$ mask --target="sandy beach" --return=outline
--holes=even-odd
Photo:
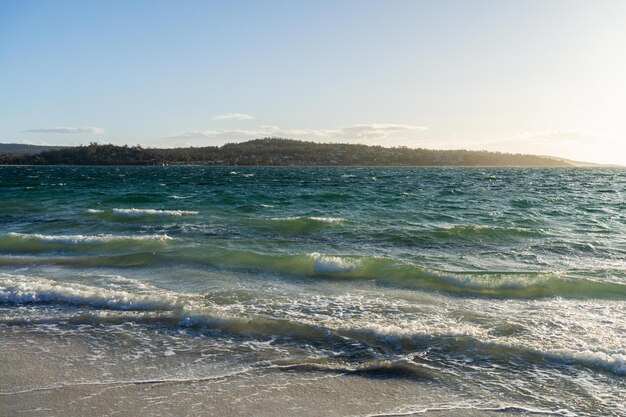
[[[0,416],[77,416],[225,416],[383,416],[406,415],[443,416],[506,416],[543,415],[505,406],[497,410],[469,407],[461,409],[445,399],[462,397],[462,392],[453,392],[438,386],[425,368],[423,375],[392,372],[369,375],[340,371],[328,372],[319,367],[293,367],[252,369],[230,375],[190,379],[160,378],[165,368],[184,368],[197,359],[192,355],[178,355],[144,358],[144,369],[152,369],[154,379],[131,380],[121,365],[115,374],[104,374],[93,358],[93,345],[89,342],[90,330],[85,328],[84,336],[68,335],[52,338],[28,331],[27,326],[0,327],[0,345],[3,351],[0,366]],[[114,338],[107,341],[109,345],[99,347],[110,355],[99,360],[112,361],[115,355],[124,355],[121,341]],[[66,366],[67,358],[83,366]],[[398,403],[406,404],[399,408]]]

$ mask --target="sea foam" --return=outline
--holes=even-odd
[[[181,304],[176,295],[164,291],[147,294],[136,294],[128,291],[114,290],[74,283],[62,282],[40,277],[33,277],[9,274],[0,274],[0,303],[20,304],[43,303],[49,303],[112,309],[117,310],[173,310]]]
[[[150,217],[182,216],[185,215],[195,215],[199,213],[198,211],[184,210],[171,210],[149,209],[127,208],[114,208],[109,210],[97,209],[88,209],[87,212],[91,214],[111,214],[115,216],[122,217],[136,218],[149,216]]]
[[[34,240],[42,242],[53,243],[71,244],[74,245],[96,243],[102,243],[120,241],[132,240],[141,241],[163,241],[172,240],[172,238],[165,234],[161,235],[135,235],[137,236],[104,234],[100,235],[59,235],[31,234],[11,232],[5,236],[21,240]]]
[[[333,256],[324,256],[318,253],[309,254],[314,260],[313,269],[314,273],[325,274],[347,272],[354,271],[361,263],[357,260]]]
[[[127,287],[123,290],[54,280],[46,278],[2,273],[0,277],[0,304],[54,304],[93,308],[91,314],[77,316],[72,322],[89,324],[94,322],[115,324],[129,321],[161,324],[171,326],[210,328],[229,333],[268,337],[297,337],[302,340],[330,341],[357,340],[361,343],[393,347],[399,352],[414,352],[417,347],[446,346],[450,353],[473,351],[502,359],[515,355],[526,355],[528,360],[538,360],[567,365],[578,364],[586,367],[603,369],[618,375],[626,375],[626,355],[622,352],[567,348],[557,349],[551,346],[530,346],[522,340],[503,342],[495,341],[486,333],[463,332],[459,327],[450,333],[425,329],[421,331],[401,326],[360,326],[349,321],[319,323],[305,318],[288,317],[272,317],[233,310],[213,303],[201,302],[193,294],[176,293],[151,286],[139,288],[135,291]],[[130,285],[134,281],[119,277],[113,277],[115,282],[121,281]],[[118,317],[114,311],[129,313]]]
[[[292,217],[277,218],[273,218],[270,220],[277,221],[303,221],[301,220],[308,221],[312,221],[324,223],[340,223],[348,221],[343,218],[329,217],[307,216],[290,216]]]

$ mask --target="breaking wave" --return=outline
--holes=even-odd
[[[73,324],[121,324],[131,322],[139,324],[154,324],[186,328],[200,328],[213,329],[231,334],[260,338],[282,338],[299,343],[312,343],[335,346],[350,345],[356,342],[387,353],[390,349],[399,355],[408,355],[409,361],[393,362],[382,361],[374,365],[344,370],[355,374],[387,371],[414,372],[410,368],[422,360],[422,354],[411,359],[412,352],[428,352],[431,347],[440,352],[470,354],[507,361],[511,357],[523,356],[525,361],[581,366],[608,371],[618,375],[626,375],[626,357],[624,353],[551,348],[541,349],[527,346],[522,342],[500,343],[461,333],[413,333],[373,327],[351,327],[349,322],[341,327],[331,327],[284,318],[227,312],[207,303],[202,304],[202,295],[183,294],[154,288],[139,288],[133,291],[118,290],[75,283],[55,281],[47,278],[8,274],[0,274],[0,304],[51,304],[63,306],[92,308],[88,311],[69,311],[61,320]],[[3,319],[4,324],[18,324],[28,319]],[[54,322],[54,318],[48,318],[46,323]]]
[[[518,298],[529,299],[551,297],[582,299],[626,300],[626,284],[615,281],[599,281],[587,278],[576,271],[570,273],[564,271],[444,271],[429,269],[414,263],[385,257],[333,255],[316,253],[292,255],[263,253],[211,245],[165,246],[168,250],[154,251],[169,244],[171,238],[163,236],[106,240],[110,237],[96,237],[91,243],[80,241],[48,241],[29,237],[9,236],[0,239],[0,248],[23,252],[51,249],[62,249],[85,252],[84,256],[0,256],[0,265],[32,265],[53,263],[59,265],[96,267],[101,266],[180,265],[198,265],[229,269],[276,273],[286,277],[305,277],[313,279],[374,282],[378,285],[391,285],[410,289],[439,291],[451,294],[504,298]],[[132,248],[133,253],[123,253]]]
[[[258,222],[257,227],[276,231],[284,233],[291,233],[295,234],[299,233],[310,232],[332,228],[340,226],[348,221],[347,219],[335,217],[301,216],[293,216],[289,217],[278,217]]]
[[[111,209],[87,209],[88,214],[95,215],[110,220],[124,220],[129,219],[133,220],[140,219],[161,218],[165,217],[180,216],[197,215],[199,211],[181,210],[171,210],[149,209],[127,208],[115,208]]]
[[[307,255],[293,255],[263,254],[255,252],[215,247],[197,247],[184,249],[176,254],[178,259],[224,267],[240,269],[251,269],[327,279],[348,280],[372,280],[381,284],[391,284],[409,288],[434,290],[452,293],[486,296],[521,298],[559,297],[570,298],[589,298],[626,300],[626,284],[607,281],[597,281],[584,278],[569,278],[561,273],[551,272],[502,272],[498,271],[456,272],[434,271],[412,263],[381,257],[326,255],[315,253]]]
[[[61,282],[45,278],[35,278],[21,275],[5,274],[0,274],[0,303],[17,304],[47,303],[124,310],[153,311],[172,310],[179,306],[179,301],[177,296],[166,292],[141,294],[133,293],[127,291],[115,290],[76,283]]]
[[[134,236],[105,234],[99,235],[61,235],[29,234],[12,232],[0,237],[0,249],[15,251],[29,251],[70,249],[93,250],[116,250],[114,251],[129,249],[156,249],[164,247],[166,244],[174,239],[166,235],[138,235]]]
[[[483,225],[450,225],[438,227],[434,230],[433,235],[438,238],[445,239],[465,239],[469,240],[480,239],[489,239],[506,240],[519,238],[536,237],[545,236],[545,232],[540,229],[536,229],[517,227],[502,227]]]

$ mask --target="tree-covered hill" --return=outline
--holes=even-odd
[[[122,146],[92,143],[86,146],[68,147],[47,150],[33,155],[12,153],[0,153],[0,164],[67,165],[186,165],[190,164],[209,165],[254,165],[277,166],[484,166],[573,166],[562,160],[540,156],[481,151],[412,149],[404,147],[386,147],[355,144],[319,143],[277,138],[265,138],[239,143],[226,144],[220,147],[198,147],[163,149]]]
[[[6,153],[11,154],[22,154],[27,155],[36,154],[44,151],[60,149],[64,148],[64,146],[42,145],[21,144],[15,143],[0,143],[0,154]]]

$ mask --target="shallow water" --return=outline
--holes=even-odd
[[[377,413],[405,413],[428,409],[514,410],[559,415],[626,415],[626,169],[406,168],[0,167],[0,347],[62,362],[67,370],[63,383],[111,384],[125,381],[198,380],[251,373],[302,372],[325,376],[346,375],[400,387],[407,382],[446,394],[416,397],[399,390],[392,406],[381,403]],[[30,378],[10,389],[2,385],[4,402],[14,393],[53,386]],[[80,339],[85,348],[74,355],[54,356],[56,342]]]

